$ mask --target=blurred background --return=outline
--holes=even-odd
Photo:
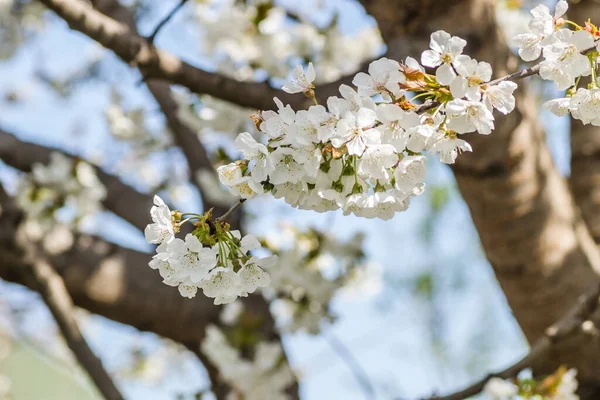
[[[324,214],[296,210],[270,197],[255,199],[245,205],[244,228],[282,254],[283,269],[307,261],[306,254],[319,248],[309,261],[313,273],[329,284],[315,292],[312,307],[300,310],[293,300],[306,295],[302,287],[283,296],[265,290],[289,363],[300,378],[301,399],[364,399],[366,395],[357,375],[369,380],[379,399],[410,398],[459,389],[475,379],[510,364],[527,352],[528,346],[487,261],[469,213],[448,167],[433,159],[428,163],[427,191],[391,221],[366,220],[331,212]],[[0,0],[0,128],[23,141],[61,150],[96,165],[142,193],[158,193],[177,209],[201,212],[202,201],[181,149],[175,145],[163,116],[137,71],[81,33],[70,30],[66,23],[35,0]],[[190,0],[160,32],[155,43],[195,65],[244,81],[267,81],[279,88],[296,64],[314,62],[318,83],[335,81],[388,50],[382,41],[376,22],[358,2],[347,0],[268,1],[252,0]],[[18,284],[0,281],[0,398],[57,400],[102,398],[73,359],[40,295]],[[77,318],[86,338],[128,399],[198,399],[211,386],[204,368],[195,355],[175,341],[78,309]],[[256,112],[174,86],[179,117],[196,132],[215,164],[237,157],[233,141],[241,131],[256,132],[249,114]],[[150,255],[153,251],[137,228],[103,207],[75,218],[67,211],[53,217],[73,231],[91,234],[122,247]],[[554,160],[562,175],[569,176],[569,121],[544,113],[541,118]],[[535,1],[497,1],[495,12],[498,24],[510,38],[524,29]],[[140,32],[147,35],[178,2],[174,1],[122,1],[135,14]],[[10,195],[18,195],[27,174],[0,160],[0,183]],[[556,95],[552,86],[530,81],[528,87],[538,104]],[[217,203],[232,204],[232,200],[222,193],[213,177],[202,178]],[[159,275],[148,267],[143,278],[160,281]]]

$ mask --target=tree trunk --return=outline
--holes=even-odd
[[[567,184],[554,165],[538,120],[538,103],[527,94],[526,85],[524,81],[516,94],[517,107],[511,115],[503,116],[496,112],[496,128],[490,136],[470,134],[463,137],[472,144],[473,152],[461,155],[453,169],[460,190],[469,208],[486,254],[516,318],[528,340],[532,342],[544,334],[546,328],[565,315],[581,295],[596,285],[598,280],[595,270],[600,270],[600,255],[572,197]],[[465,38],[469,43],[465,52],[477,60],[490,62],[497,78],[517,69],[518,62],[507,46],[495,20],[495,5],[493,0],[471,0],[432,3],[430,9],[411,17],[411,2],[398,2],[393,6],[385,0],[362,1],[368,11],[379,23],[385,40],[394,51],[396,57],[410,55],[417,57],[428,45],[430,32],[440,29]],[[547,373],[561,365],[578,368],[582,389],[582,399],[599,399],[600,394],[597,390],[600,367],[600,349],[598,340],[589,336],[577,335],[553,350],[551,354],[535,366],[535,373]]]

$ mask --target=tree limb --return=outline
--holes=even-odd
[[[153,44],[156,37],[160,31],[181,8],[186,4],[188,0],[180,0],[178,4],[158,23],[153,32],[147,39],[150,44]]]
[[[39,0],[67,22],[71,28],[83,33],[114,52],[127,63],[140,69],[145,80],[163,80],[186,87],[195,93],[209,95],[251,109],[269,110],[275,107],[273,97],[279,97],[283,102],[297,109],[308,108],[313,102],[302,95],[293,95],[272,87],[266,82],[243,82],[212,72],[205,71],[186,62],[164,50],[158,49],[124,23],[122,18],[118,18],[120,22],[94,9],[84,2],[77,0]],[[354,76],[345,76],[336,81],[320,85],[316,89],[317,98],[324,104],[329,96],[337,95],[340,84],[344,83],[349,84]],[[114,16],[113,12],[119,8],[113,5],[103,10],[108,14]],[[108,3],[103,0],[93,0],[95,4]],[[362,65],[360,70],[366,70],[368,62]]]
[[[548,328],[542,337],[536,341],[527,355],[514,364],[501,371],[494,373],[488,375],[479,381],[464,389],[458,392],[443,396],[433,396],[424,400],[461,400],[477,394],[482,391],[489,380],[495,377],[505,379],[513,378],[520,372],[525,369],[531,367],[541,358],[548,355],[554,346],[576,334],[581,333],[582,324],[597,310],[600,294],[600,284],[587,294],[581,297],[576,305],[569,313],[569,314]]]
[[[76,0],[39,0],[67,22],[71,28],[83,33],[114,52],[127,63],[140,68],[145,79],[160,79],[184,86],[196,93],[209,95],[249,108],[270,109],[274,106],[272,98],[276,96],[280,97],[284,102],[298,106],[309,104],[309,100],[301,96],[294,96],[273,88],[266,83],[242,82],[200,69],[163,50],[157,49],[144,38],[138,35],[125,24],[118,22],[96,10],[82,1]]]
[[[68,346],[72,351],[79,363],[86,371],[104,397],[109,400],[122,400],[123,397],[98,358],[90,348],[78,327],[74,314],[74,305],[62,279],[56,272],[51,265],[42,260],[36,260],[30,264],[29,274],[25,275],[31,277],[34,286],[41,295],[57,323]]]
[[[142,231],[150,220],[149,211],[153,203],[151,196],[139,192],[122,182],[119,178],[104,172],[99,168],[95,168],[98,177],[107,190],[107,195],[103,202],[104,207],[138,228]],[[22,141],[13,134],[0,128],[0,159],[10,166],[25,172],[29,172],[35,163],[49,164],[50,156],[53,152],[60,152],[69,156],[74,157],[60,150]]]
[[[31,247],[30,261],[27,265],[28,268],[23,268],[18,271],[25,280],[40,293],[53,316],[68,346],[72,351],[79,363],[86,371],[105,398],[111,400],[122,400],[123,397],[110,376],[103,366],[100,359],[93,353],[79,329],[74,313],[74,307],[73,302],[65,286],[64,282],[51,265],[42,259],[37,259]],[[15,209],[4,189],[0,185],[0,203],[4,212],[9,214],[9,218],[2,216],[2,225],[18,221],[19,217],[15,215],[10,215]],[[4,230],[2,238],[9,238]],[[10,229],[11,233],[15,231]]]

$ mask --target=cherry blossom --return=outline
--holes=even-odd
[[[297,65],[294,70],[292,80],[285,84],[281,89],[286,92],[291,94],[298,93],[307,92],[314,88],[315,72],[312,62],[311,61],[308,65],[306,73],[303,69],[301,65]]]
[[[452,66],[456,59],[462,52],[467,43],[464,39],[451,35],[444,31],[436,31],[431,36],[430,45],[430,49],[423,52],[421,59],[422,65],[429,67],[439,67],[436,71],[436,77],[438,82],[443,85],[449,85],[457,75]]]

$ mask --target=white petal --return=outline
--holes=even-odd
[[[444,85],[449,85],[453,80],[456,76],[456,74],[454,70],[450,65],[446,64],[442,64],[436,71],[436,78],[439,84]]]
[[[450,90],[453,97],[457,99],[462,98],[466,95],[468,86],[468,82],[467,79],[462,76],[458,76],[451,82],[450,86]]]
[[[440,54],[432,50],[425,50],[422,54],[421,58],[421,62],[424,66],[431,67],[435,67],[439,66],[442,62],[441,57],[440,59]]]

